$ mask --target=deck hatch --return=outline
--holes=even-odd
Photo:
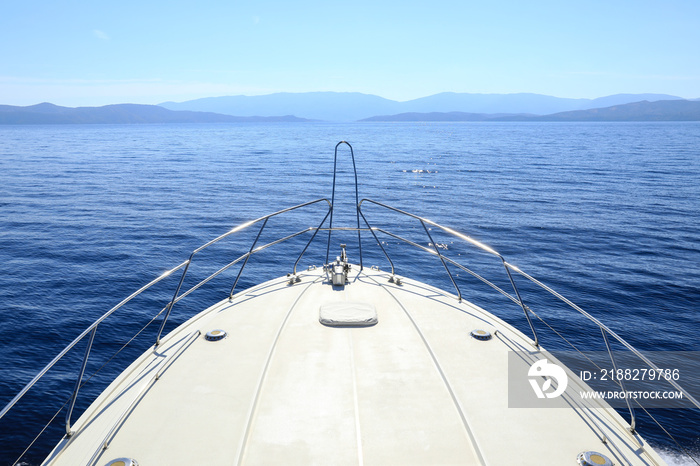
[[[372,326],[378,323],[378,319],[376,310],[374,306],[368,303],[348,302],[340,302],[326,304],[321,306],[319,312],[319,320],[322,325],[333,327],[365,327]]]

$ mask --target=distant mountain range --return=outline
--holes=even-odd
[[[317,92],[293,94],[282,93],[251,97],[239,96],[208,98],[179,103],[166,103],[159,105],[118,104],[99,107],[62,107],[47,103],[24,107],[0,105],[0,124],[79,124],[92,123],[115,124],[163,123],[260,122],[302,122],[314,120],[339,121],[700,121],[700,99],[686,100],[674,96],[654,94],[621,94],[594,99],[567,99],[535,94],[466,94],[444,93],[405,102],[398,102],[371,95],[356,93]]]
[[[395,101],[372,95],[358,93],[312,92],[310,93],[280,93],[258,96],[234,96],[205,98],[178,103],[168,102],[159,105],[170,110],[184,110],[213,112],[231,115],[244,116],[259,115],[263,116],[290,115],[315,120],[338,121],[356,121],[380,115],[392,115],[404,113],[458,112],[484,114],[519,114],[548,115],[561,112],[601,108],[643,101],[682,100],[680,97],[662,94],[621,94],[593,99],[572,99],[525,93],[515,94],[479,94],[447,92],[403,102]]]
[[[57,106],[49,103],[42,103],[37,105],[22,107],[16,106],[0,105],[0,124],[128,124],[151,123],[201,123],[224,122],[262,122],[285,121],[306,121],[305,119],[289,116],[261,116],[241,117],[207,112],[185,111],[172,111],[159,106],[151,105],[125,104],[110,105],[99,107],[80,107],[74,108]]]

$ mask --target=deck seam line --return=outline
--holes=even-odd
[[[354,355],[354,349],[352,337],[352,332],[348,332],[349,337],[351,369],[352,374],[353,392],[353,398],[355,418],[356,438],[358,458],[358,465],[363,466],[363,454],[362,441],[361,428],[359,416],[359,405],[357,384],[356,369]]]
[[[179,341],[180,345],[174,348],[172,353],[166,356],[155,364],[152,370],[156,372],[136,393],[130,404],[123,410],[111,428],[103,438],[87,464],[90,465],[96,465],[114,440],[117,434],[126,423],[130,416],[166,370],[194,343],[201,334],[201,330],[194,330]],[[133,381],[126,388],[133,386]]]
[[[256,412],[262,388],[268,372],[269,367],[273,357],[281,335],[288,322],[292,312],[301,298],[310,287],[319,280],[325,278],[321,275],[305,287],[299,294],[290,307],[276,335],[270,350],[257,387],[255,396],[249,412],[248,419],[243,438],[240,444],[235,465],[241,465],[246,448],[255,412]]]
[[[381,284],[372,276],[367,273],[363,274],[373,281],[392,297],[405,313],[424,344],[442,380],[446,387],[459,414],[465,429],[471,441],[472,445],[479,460],[482,465],[488,465],[485,459],[474,434],[459,401],[456,396],[446,375],[443,371],[432,349],[424,335],[409,312],[398,298],[390,291],[389,287]]]

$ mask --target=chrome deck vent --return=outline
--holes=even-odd
[[[127,458],[118,458],[116,459],[111,461],[104,466],[138,466],[138,464],[135,459]]]
[[[218,341],[223,339],[227,336],[227,332],[223,330],[219,329],[215,329],[210,331],[206,333],[205,338],[208,341]]]
[[[613,462],[609,458],[602,454],[594,451],[586,451],[581,453],[577,457],[577,463],[582,466],[613,466]]]
[[[481,329],[475,329],[470,332],[470,335],[474,338],[481,341],[486,341],[491,339],[492,335],[489,331]]]

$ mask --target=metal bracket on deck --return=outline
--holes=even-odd
[[[327,275],[330,274],[330,280],[333,286],[344,286],[347,282],[349,272],[351,268],[351,264],[348,264],[346,252],[346,244],[341,244],[341,255],[337,257],[335,262],[323,265]]]
[[[403,285],[402,284],[402,282],[400,278],[394,275],[393,275],[389,278],[388,282],[391,283],[393,283],[399,286]]]

